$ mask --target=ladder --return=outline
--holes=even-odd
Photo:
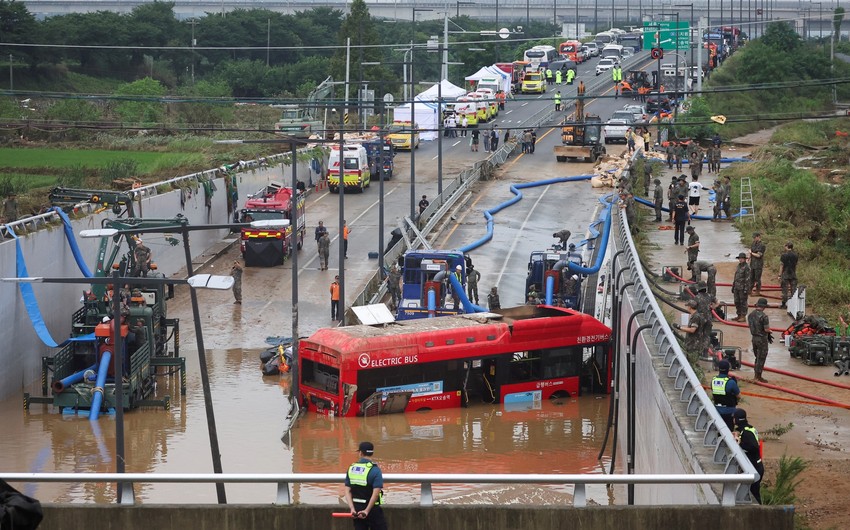
[[[740,198],[740,214],[739,218],[742,220],[748,217],[755,221],[755,210],[751,183],[751,179],[748,177],[741,177]]]

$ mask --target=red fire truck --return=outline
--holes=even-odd
[[[276,182],[272,182],[256,194],[250,195],[240,213],[240,222],[247,223],[264,220],[287,221],[288,225],[277,228],[241,228],[240,248],[246,266],[257,266],[268,267],[282,264],[295,244],[300,251],[303,244],[306,229],[305,200],[302,194],[296,193],[296,204],[297,218],[295,222],[291,219],[291,209],[292,189]]]

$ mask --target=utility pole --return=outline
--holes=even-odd
[[[14,91],[13,76],[13,56],[10,52],[9,57],[9,71],[10,87],[10,91]]]
[[[195,29],[196,19],[193,17],[191,20],[192,31],[191,40],[192,55],[191,60],[191,81],[194,86],[195,83],[195,71],[194,73],[195,54],[194,49],[196,45],[195,33]]]

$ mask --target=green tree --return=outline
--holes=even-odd
[[[764,45],[774,50],[791,54],[798,50],[803,46],[803,42],[800,36],[789,24],[782,22],[776,22],[768,25],[761,40]]]
[[[331,72],[335,79],[344,79],[346,70],[346,41],[350,38],[350,64],[353,80],[358,81],[381,80],[389,78],[390,72],[382,66],[361,66],[365,62],[381,62],[382,56],[378,46],[381,42],[373,19],[364,0],[353,0],[348,14],[343,22],[338,35],[338,41],[341,46],[335,53],[331,63]]]
[[[58,54],[55,62],[62,62],[63,52],[69,61],[78,63],[83,73],[105,77],[124,79],[132,79],[136,73],[131,64],[131,54],[125,49],[109,49],[108,47],[128,45],[126,18],[116,12],[100,11],[95,13],[77,13],[49,18],[45,22],[43,28],[45,42],[50,44],[77,45],[81,48],[64,48]],[[100,46],[107,48],[96,48]]]
[[[24,3],[13,0],[0,0],[0,38],[3,42],[12,43],[29,43],[36,32],[37,24],[35,17],[28,11]],[[28,48],[12,47],[0,48],[0,53],[7,57],[10,53],[24,60],[20,62],[30,62],[35,55]]]
[[[838,40],[836,37],[840,36],[841,30],[840,32],[842,22],[844,18],[845,11],[843,7],[836,7],[834,11],[833,20],[833,39]]]
[[[131,64],[137,68],[144,66],[144,55],[150,55],[155,61],[170,60],[174,52],[150,49],[155,47],[176,46],[190,46],[190,30],[176,19],[173,12],[174,2],[163,2],[155,0],[135,7],[130,14],[126,16],[127,36],[127,42],[143,49],[135,49],[131,54]]]
[[[156,100],[165,95],[166,89],[157,81],[150,78],[145,78],[134,82],[123,85],[117,89],[114,95],[123,97],[116,106],[115,111],[124,123],[130,125],[155,125],[161,123],[165,109],[164,104]]]
[[[716,129],[710,120],[712,114],[711,109],[704,97],[694,97],[689,100],[690,104],[690,108],[684,115],[680,115],[676,121],[676,129],[679,136],[693,138],[701,141],[713,136]]]

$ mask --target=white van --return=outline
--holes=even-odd
[[[476,89],[477,92],[481,92],[485,90],[489,90],[495,95],[499,91],[503,89],[502,86],[503,86],[501,78],[492,77],[490,78],[483,78],[479,80]]]
[[[371,178],[371,170],[368,159],[368,154],[365,147],[359,144],[343,144],[344,184],[346,188],[358,189],[362,191],[369,186]],[[331,192],[338,191],[340,179],[340,145],[331,145],[328,166],[328,185]]]
[[[623,46],[615,44],[608,44],[602,49],[600,53],[600,57],[611,57],[617,59],[618,63],[622,57],[623,53]]]

